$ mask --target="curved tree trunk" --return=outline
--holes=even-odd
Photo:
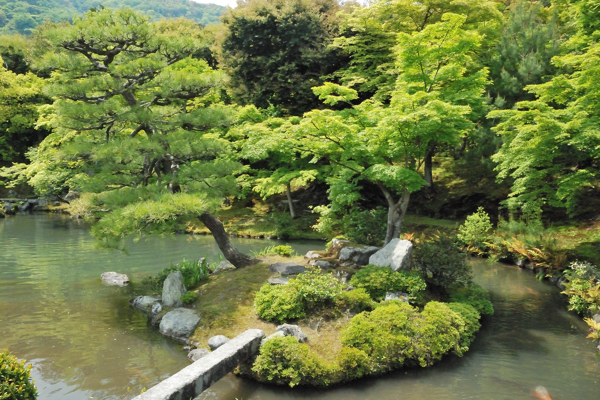
[[[210,230],[213,236],[224,256],[224,257],[236,267],[239,268],[251,265],[257,263],[258,260],[242,253],[232,244],[225,230],[221,221],[208,212],[205,212],[199,216],[200,221]]]
[[[399,238],[401,231],[403,220],[405,216],[410,198],[410,193],[405,187],[399,200],[395,201],[393,196],[387,188],[380,183],[379,186],[388,202],[388,211],[386,235],[384,245],[388,243],[395,238]]]
[[[291,194],[291,184],[288,182],[286,185],[286,192],[289,208],[290,214],[292,219],[296,219],[296,215],[295,211]]]

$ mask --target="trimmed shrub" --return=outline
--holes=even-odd
[[[30,377],[31,365],[25,366],[25,361],[20,361],[6,350],[0,352],[0,399],[5,400],[33,400],[37,398],[37,391]]]
[[[254,256],[264,256],[277,255],[285,257],[291,257],[296,255],[296,253],[292,247],[288,245],[280,245],[276,246],[272,245],[274,246],[269,246],[258,252],[253,252]]]
[[[450,301],[460,303],[467,304],[473,307],[480,315],[493,315],[494,311],[493,305],[489,299],[489,292],[476,283],[472,283],[464,287],[453,288],[450,292]]]
[[[344,285],[335,277],[329,273],[322,273],[319,268],[310,268],[309,270],[299,275],[294,279],[290,280],[287,286],[291,289],[296,289],[304,303],[305,309],[323,308],[328,305],[333,305],[333,302],[340,296],[343,291]]]
[[[416,272],[394,271],[387,267],[380,267],[372,265],[368,265],[353,275],[349,284],[357,288],[362,288],[366,290],[374,300],[382,300],[388,291],[399,291],[407,293],[411,301],[420,301],[422,298],[422,294],[426,288],[426,281]]]
[[[459,233],[457,234],[457,238],[471,251],[483,251],[486,247],[484,243],[488,238],[493,228],[489,216],[485,211],[483,207],[479,207],[475,213],[467,217],[465,223],[458,228]]]
[[[344,381],[348,381],[361,378],[362,377],[369,374],[370,368],[370,361],[368,355],[362,350],[352,347],[343,347],[337,357],[337,362],[340,368],[340,375],[339,380]]]
[[[460,303],[449,303],[447,306],[462,317],[465,323],[464,331],[461,336],[460,343],[461,348],[467,350],[474,338],[476,332],[480,329],[481,325],[479,321],[480,317],[480,313],[475,308],[468,304]]]
[[[453,239],[445,236],[441,236],[431,242],[417,245],[414,252],[411,265],[413,269],[418,271],[424,276],[427,283],[447,291],[450,287],[469,285],[472,281],[472,271],[465,254],[456,247]]]
[[[451,310],[446,304],[438,302],[430,301],[424,308],[421,314],[424,317],[425,323],[419,325],[418,329],[419,343],[416,359],[420,366],[424,367],[432,365],[435,362],[440,360],[442,356],[451,351],[461,357],[468,349],[468,347],[463,348],[460,346],[461,338],[465,330],[465,322],[461,315]]]
[[[355,288],[354,290],[346,291],[342,292],[336,302],[336,308],[343,311],[348,311],[352,312],[357,313],[368,310],[372,310],[375,306],[376,303],[374,302],[368,292],[363,288]]]
[[[259,354],[255,360],[251,370],[259,381],[292,386],[301,385],[325,386],[330,383],[329,379],[330,373],[329,368],[313,353],[312,353],[307,345],[299,343],[294,337],[288,336],[283,337],[277,337],[267,340],[260,350]]]
[[[257,314],[262,318],[268,321],[280,323],[304,317],[305,313],[302,298],[296,289],[287,285],[273,285],[266,283],[260,289],[256,295],[254,303],[254,307]]]

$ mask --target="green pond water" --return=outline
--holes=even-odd
[[[63,216],[42,214],[17,216],[0,220],[0,349],[7,348],[15,355],[33,365],[33,373],[40,400],[129,399],[189,364],[181,344],[164,338],[154,329],[148,327],[145,317],[129,307],[128,298],[141,293],[141,286],[134,284],[183,258],[192,259],[206,256],[211,260],[217,261],[218,250],[211,237],[182,235],[144,240],[128,244],[128,253],[98,249],[86,228]],[[229,375],[201,395],[198,399],[331,399],[335,400],[396,399],[532,399],[532,389],[540,385],[546,387],[553,399],[600,399],[600,357],[596,356],[594,344],[585,338],[587,327],[578,317],[566,311],[558,289],[538,280],[529,272],[482,261],[473,261],[476,280],[491,292],[496,314],[486,319],[470,351],[462,358],[448,357],[431,368],[406,370],[325,390],[293,389],[267,386]],[[104,286],[98,276],[105,271],[127,272],[133,284],[124,288]],[[240,239],[234,243],[244,251],[259,250],[274,242]],[[292,243],[299,253],[324,246],[321,242]]]

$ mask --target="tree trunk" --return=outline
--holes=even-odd
[[[291,195],[291,185],[292,184],[288,183],[286,185],[286,191],[290,214],[292,219],[295,219],[296,217],[295,209],[294,208],[293,201]]]
[[[220,220],[219,220],[207,211],[199,216],[200,221],[210,230],[213,236],[224,256],[224,257],[236,267],[239,268],[251,265],[257,263],[258,260],[242,253],[232,244]]]
[[[402,225],[410,199],[410,192],[404,187],[402,195],[397,202],[394,200],[392,194],[381,184],[380,188],[383,192],[388,202],[388,211],[386,236],[384,245],[388,243],[395,238],[399,238],[401,231]]]
[[[425,187],[429,189],[433,189],[432,165],[432,158],[434,154],[434,150],[429,150],[426,155],[424,161],[424,179],[426,183]]]

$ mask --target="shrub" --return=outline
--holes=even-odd
[[[427,283],[446,291],[453,286],[467,286],[472,280],[472,270],[466,259],[466,255],[456,247],[452,238],[445,236],[439,236],[434,241],[417,245],[413,254],[412,264],[412,268],[418,271],[424,276]]]
[[[284,337],[277,337],[267,340],[261,348],[259,354],[254,362],[252,369],[257,379],[263,382],[269,382],[281,385],[288,385],[291,387],[298,385],[308,384],[316,386],[325,386],[329,384],[329,371],[325,363],[312,353],[307,345],[299,343],[294,337],[288,336]]]
[[[295,289],[299,294],[303,302],[306,309],[321,308],[332,304],[342,294],[344,285],[335,277],[329,273],[322,273],[319,268],[310,268],[309,270],[299,275],[294,279],[290,280],[287,286],[291,289]]]
[[[358,313],[367,310],[372,310],[376,303],[372,299],[369,293],[363,288],[355,288],[354,290],[346,291],[342,292],[338,298],[336,302],[336,308],[337,308],[343,311],[347,310],[351,312]]]
[[[414,356],[415,351],[413,339],[416,335],[415,329],[417,325],[416,321],[421,319],[417,309],[405,303],[397,301],[388,301],[370,312],[363,312],[353,317],[341,333],[341,341],[343,346],[357,349],[365,353],[369,359],[368,373],[372,374],[387,372],[403,365],[406,360]]]
[[[472,283],[466,286],[454,288],[450,293],[450,301],[470,305],[481,315],[491,315],[495,312],[493,306],[489,298],[489,292],[476,283]]]
[[[258,252],[253,252],[254,256],[262,256],[277,255],[285,257],[291,257],[296,255],[296,253],[291,246],[287,245],[282,245],[276,246],[272,245],[274,246],[269,246]]]
[[[181,271],[183,278],[185,287],[189,290],[195,288],[199,283],[208,279],[209,269],[205,259],[203,258],[196,261],[188,261],[184,259],[179,263],[163,269],[156,277],[148,277],[143,280],[143,283],[150,286],[153,290],[162,291],[163,284],[169,274],[176,271]]]
[[[385,236],[387,220],[387,210],[382,208],[378,208],[371,210],[361,210],[353,208],[341,218],[343,231],[348,238],[353,242],[379,246],[383,243]]]
[[[393,271],[388,267],[379,267],[372,265],[368,265],[352,276],[350,283],[352,286],[365,289],[374,300],[382,300],[388,291],[399,291],[407,293],[412,301],[421,299],[422,293],[426,288],[426,284],[422,277],[416,272]]]
[[[291,320],[301,318],[305,316],[304,306],[302,298],[296,289],[287,285],[273,285],[266,283],[260,289],[256,295],[254,305],[256,313],[262,318],[268,321],[282,323]]]
[[[25,361],[20,362],[6,350],[0,352],[0,399],[5,400],[32,400],[37,398],[37,391],[33,383],[30,378],[31,365],[25,366]]]
[[[440,360],[442,356],[451,351],[461,357],[469,348],[460,346],[461,337],[465,331],[465,322],[459,314],[451,310],[446,304],[438,302],[432,301],[425,306],[421,314],[425,321],[417,327],[419,342],[416,353],[416,361],[423,367],[430,366],[436,361]]]
[[[568,281],[564,284],[565,289],[562,293],[566,294],[569,298],[569,304],[568,308],[581,314],[591,311],[592,313],[600,310],[600,270],[595,266],[588,262],[576,261],[570,264],[568,269],[563,273]]]
[[[457,237],[467,248],[473,251],[481,251],[485,250],[484,242],[488,239],[490,232],[493,228],[489,216],[482,207],[479,207],[475,213],[467,217],[465,223],[459,227]]]
[[[467,304],[461,303],[450,303],[446,305],[453,311],[461,316],[465,323],[463,332],[462,332],[459,345],[465,351],[467,350],[474,338],[476,332],[480,329],[481,325],[479,321],[480,317],[480,313],[473,307]]]
[[[362,350],[352,347],[343,347],[338,354],[337,359],[338,366],[339,364],[341,376],[338,380],[347,381],[358,379],[369,374],[370,368],[370,363],[368,355]]]
[[[197,301],[198,297],[198,293],[193,291],[188,291],[180,296],[180,300],[181,300],[183,304],[191,304]]]

